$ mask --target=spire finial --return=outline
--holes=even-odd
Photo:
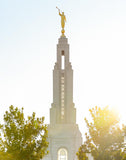
[[[65,28],[66,16],[65,17],[64,12],[61,13],[59,8],[57,7],[56,6],[57,10],[58,8],[59,14],[61,17],[61,24],[62,30],[61,31],[62,35],[60,36],[65,37],[64,32],[65,34],[64,26]]]

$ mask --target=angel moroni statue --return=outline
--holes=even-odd
[[[64,12],[61,13],[59,8],[57,7],[55,7],[59,10],[59,14],[61,17],[61,23],[62,31],[61,29],[62,36],[66,36],[63,34],[65,33],[64,26],[65,28],[66,16],[65,17]]]

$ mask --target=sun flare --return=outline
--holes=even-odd
[[[111,108],[116,111],[119,116],[120,120],[121,125],[122,124],[125,124],[126,126],[126,107],[119,105],[121,106],[115,106]]]

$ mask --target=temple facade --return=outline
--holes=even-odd
[[[49,149],[49,154],[43,159],[45,160],[77,160],[76,151],[77,153],[78,149],[82,143],[82,136],[76,123],[76,109],[73,102],[73,72],[71,64],[69,60],[69,47],[68,40],[65,36],[61,36],[58,41],[57,50],[57,60],[54,66],[53,75],[53,101],[52,105],[50,109],[50,123],[48,126],[48,138],[49,146],[48,151]]]

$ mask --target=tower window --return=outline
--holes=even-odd
[[[62,50],[61,53],[61,69],[64,69],[65,67],[65,57],[64,50]]]
[[[61,55],[64,56],[65,54],[64,55],[64,50],[62,50]]]
[[[63,54],[61,57],[61,69],[64,69],[65,67],[65,56]]]
[[[65,148],[61,148],[60,150],[59,148],[58,155],[58,160],[68,160],[68,154],[66,149]]]

